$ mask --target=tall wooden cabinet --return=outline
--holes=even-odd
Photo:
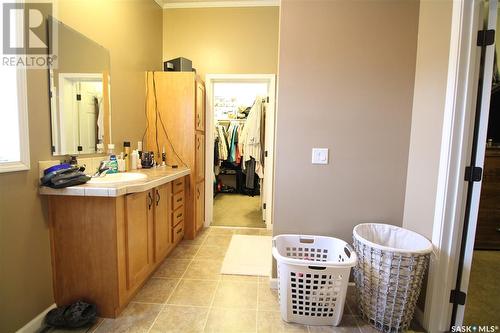
[[[147,72],[146,76],[147,122],[148,120],[145,146],[147,150],[155,152],[156,161],[161,163],[161,152],[165,146],[167,158],[167,164],[171,165],[188,166],[192,171],[187,180],[185,195],[184,228],[185,237],[192,240],[198,231],[203,227],[205,206],[204,200],[205,172],[205,91],[204,83],[194,72]]]

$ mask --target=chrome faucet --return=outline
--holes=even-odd
[[[105,175],[110,169],[107,165],[107,161],[101,161],[97,172],[94,175],[94,177],[101,177]]]

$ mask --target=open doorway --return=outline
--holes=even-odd
[[[207,111],[206,115],[207,133],[206,173],[207,179],[205,192],[206,210],[205,224],[215,226],[272,229],[272,209],[274,146],[275,92],[275,75],[234,75],[206,75],[207,97]]]
[[[484,331],[485,327],[498,329],[500,322],[500,311],[498,282],[500,278],[500,210],[500,79],[497,59],[499,47],[495,45],[495,30],[498,31],[498,1],[478,1],[479,32],[477,36],[477,45],[480,53],[475,114],[473,116],[472,136],[470,144],[470,155],[465,175],[467,187],[464,211],[465,216],[461,240],[456,283],[451,295],[450,300],[453,305],[451,323],[451,327],[463,325],[474,331]]]
[[[479,207],[475,229],[474,244],[472,255],[472,260],[463,321],[463,325],[478,325],[489,326],[500,325],[500,305],[498,301],[500,297],[500,290],[497,285],[500,280],[500,223],[500,75],[498,59],[500,45],[496,44],[494,48],[494,55],[492,76],[485,76],[484,80],[491,80],[491,89],[489,84],[485,85],[489,99],[489,108],[480,112],[489,111],[488,117],[482,117],[487,123],[479,124],[481,131],[486,130],[486,148],[483,153],[484,157],[482,181],[479,202]],[[500,26],[497,12],[496,18],[496,32]],[[493,15],[484,15],[490,19],[495,19]],[[492,66],[484,59],[484,66]],[[489,20],[485,19],[485,31]]]

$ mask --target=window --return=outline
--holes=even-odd
[[[13,66],[8,66],[0,65],[0,151],[0,173],[14,171],[26,170],[30,169],[29,152],[28,119],[27,109],[26,74],[26,69]],[[16,33],[19,29],[11,29],[11,34]],[[0,4],[4,1],[0,0]],[[14,38],[18,37],[17,34]]]

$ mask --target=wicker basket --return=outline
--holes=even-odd
[[[354,269],[357,299],[362,317],[378,330],[384,332],[400,332],[407,329],[413,317],[415,307],[420,291],[423,277],[426,271],[433,245],[424,237],[414,232],[391,225],[369,223],[356,226],[353,231],[354,247],[358,257],[358,262]]]

